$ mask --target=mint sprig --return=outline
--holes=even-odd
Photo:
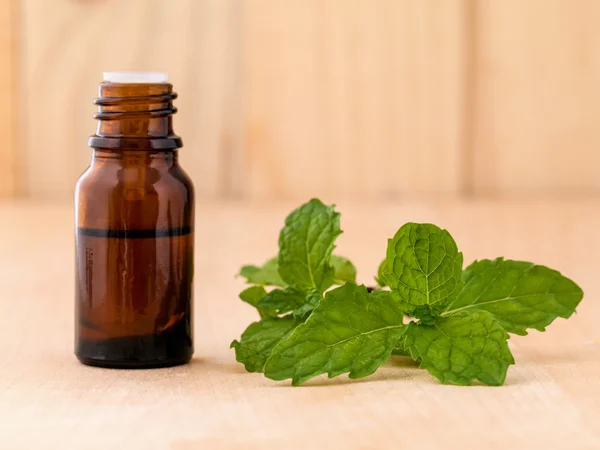
[[[240,341],[234,340],[230,347],[235,349],[237,361],[242,362],[249,372],[261,371],[274,346],[285,337],[298,325],[307,319],[323,298],[323,293],[334,284],[343,284],[356,279],[356,268],[347,258],[332,255],[336,239],[342,232],[340,228],[340,214],[334,210],[334,206],[327,206],[316,198],[294,210],[287,218],[279,236],[279,254],[260,266],[249,265],[243,266],[239,274],[253,285],[242,292],[239,298],[256,308],[262,320],[251,324],[243,333]]]
[[[332,254],[337,237],[341,234],[339,213],[316,198],[294,210],[287,218],[279,239],[280,253],[262,266],[244,266],[240,274],[254,285],[241,292],[240,298],[257,309],[261,319],[248,327],[239,341],[232,341],[238,359],[250,372],[264,371],[266,377],[276,380],[291,379],[295,386],[323,373],[332,378],[348,372],[350,378],[360,378],[372,374],[394,354],[411,357],[443,383],[470,385],[475,381],[490,385],[504,384],[508,367],[515,362],[508,345],[509,333],[525,335],[528,329],[544,330],[557,317],[570,318],[584,294],[574,282],[554,270],[527,262],[499,259],[477,261],[463,270],[463,256],[449,232],[431,224],[407,223],[388,242],[386,258],[379,267],[375,279],[381,288],[368,288],[356,285],[356,268],[349,260]],[[413,319],[405,324],[405,316]]]

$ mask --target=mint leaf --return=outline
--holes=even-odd
[[[305,320],[320,303],[323,296],[321,292],[316,289],[314,289],[306,293],[305,300],[304,304],[294,311],[294,317]]]
[[[246,278],[247,282],[252,284],[272,286],[279,286],[284,287],[285,285],[278,272],[277,262],[277,258],[275,257],[268,260],[262,267],[251,265],[243,266],[240,271],[240,276]]]
[[[387,361],[393,349],[397,347],[403,330],[403,312],[390,293],[385,291],[379,291],[369,294],[364,286],[358,286],[352,283],[346,284],[327,293],[324,299],[305,322],[275,347],[265,366],[265,376],[275,380],[291,378],[294,386],[320,374],[327,373],[330,378],[348,372],[350,378],[361,378],[374,373],[378,367]]]
[[[256,307],[258,303],[267,293],[263,286],[251,286],[243,291],[239,294],[239,298],[252,306]]]
[[[229,347],[235,349],[236,357],[237,361],[243,363],[247,371],[252,372],[260,372],[274,347],[278,342],[289,334],[300,322],[292,317],[288,316],[283,318],[276,318],[266,319],[250,324],[241,337],[241,341],[234,340]]]
[[[249,304],[255,307],[258,311],[261,318],[276,317],[276,312],[272,309],[258,307],[258,304],[262,298],[266,296],[267,294],[266,290],[261,286],[251,286],[243,291],[239,294],[239,298]]]
[[[390,287],[400,298],[409,313],[423,314],[430,310],[433,315],[438,315],[445,306],[454,299],[461,285],[461,276],[463,256],[459,253],[455,242],[448,232],[430,224],[407,223],[399,229],[394,238],[388,240],[387,255],[387,270],[384,276]]]
[[[298,291],[307,291],[315,288],[322,292],[333,284],[334,270],[330,263],[330,259],[336,238],[342,233],[340,229],[340,214],[334,211],[333,206],[326,206],[319,200],[313,199],[292,212],[285,220],[285,225],[280,232],[279,241],[278,269],[281,277],[288,285]]]
[[[266,262],[264,266],[247,265],[242,267],[239,275],[246,278],[249,283],[255,283],[261,285],[285,287],[285,283],[278,274],[277,257],[273,257]],[[348,281],[352,282],[356,282],[356,268],[352,262],[347,258],[335,255],[331,255],[330,263],[334,271],[334,284],[341,285]]]
[[[333,267],[334,271],[334,284],[342,285],[347,282],[356,283],[356,278],[357,272],[356,268],[352,262],[347,258],[335,255],[331,255],[330,262]]]
[[[405,356],[409,357],[412,355],[408,351],[401,348],[395,348],[392,352],[391,354],[397,356]]]
[[[505,330],[511,333],[526,335],[528,327],[542,331],[557,317],[569,318],[584,296],[579,286],[556,271],[546,267],[527,262],[499,259],[476,261],[464,270],[463,275],[464,286],[460,294],[447,306],[443,315],[448,315],[463,311],[475,311],[484,310],[492,313]]]
[[[376,278],[375,276],[375,280],[380,287],[385,287],[388,285],[385,279],[385,273],[387,270],[387,259],[384,259],[380,264],[378,268],[378,272]]]
[[[402,339],[402,347],[410,352],[412,358],[420,362],[422,367],[426,369],[443,383],[451,383],[461,385],[471,385],[475,379],[489,385],[503,385],[508,367],[514,360],[507,343],[508,335],[492,315],[484,311],[464,312],[438,319],[434,325],[418,325],[413,322],[408,325]]]
[[[294,290],[290,288],[283,289],[285,290],[278,289],[274,289],[267,294],[258,302],[258,306],[265,309],[276,310],[278,314],[284,314],[291,311],[294,311],[306,303],[305,294]]]

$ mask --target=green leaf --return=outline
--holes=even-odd
[[[305,300],[304,304],[294,311],[294,317],[301,319],[304,321],[320,303],[323,298],[323,294],[316,289],[314,289],[306,293]]]
[[[352,283],[346,284],[327,293],[325,298],[305,322],[275,347],[265,366],[265,376],[275,380],[281,380],[291,378],[294,385],[300,384],[313,377],[326,372],[330,378],[348,372],[350,378],[361,378],[374,373],[378,367],[387,361],[393,349],[397,347],[403,328],[403,312],[388,291],[377,291],[369,294],[364,286],[358,286]]]
[[[330,261],[330,262],[334,269],[334,283],[339,285],[343,285],[344,283],[349,282],[356,283],[356,278],[357,272],[356,268],[352,262],[347,258],[335,255],[332,255]]]
[[[285,284],[279,275],[277,264],[277,258],[275,257],[268,260],[262,267],[251,265],[243,266],[240,271],[240,276],[246,278],[247,282],[250,283],[259,285],[276,286],[285,287]]]
[[[514,360],[507,343],[508,335],[492,315],[484,311],[465,312],[438,319],[434,325],[418,325],[412,322],[408,325],[402,339],[402,347],[410,352],[412,358],[420,362],[420,366],[426,369],[443,383],[451,383],[461,385],[471,385],[475,379],[489,385],[500,385],[504,383],[508,367]]]
[[[263,286],[252,286],[242,291],[239,295],[240,299],[252,306],[257,307],[258,303],[267,293]]]
[[[380,287],[385,287],[388,285],[385,279],[385,273],[387,270],[387,259],[384,259],[380,264],[378,268],[378,272],[376,278],[375,276],[375,280]]]
[[[267,295],[266,290],[261,286],[252,286],[242,291],[239,295],[240,299],[253,306],[257,309],[261,318],[267,318],[276,316],[276,312],[272,309],[267,308],[267,309],[258,306],[260,300]]]
[[[255,283],[261,285],[285,287],[285,283],[278,274],[277,257],[273,257],[266,262],[264,266],[260,267],[252,265],[243,266],[240,272],[240,276],[245,277],[249,283]],[[352,262],[347,258],[335,255],[331,255],[330,263],[334,271],[334,283],[341,285],[348,281],[352,282],[356,282],[356,268]]]
[[[296,319],[290,316],[282,318],[276,318],[266,319],[250,324],[241,337],[241,341],[234,340],[230,347],[235,349],[236,357],[237,361],[243,363],[247,371],[252,372],[260,372],[276,344],[290,333],[300,322]]]
[[[393,350],[392,351],[392,355],[399,356],[404,356],[411,357],[410,352],[401,348],[397,348]]]
[[[333,284],[334,271],[330,263],[330,257],[335,246],[334,243],[336,239],[342,232],[340,228],[340,214],[334,211],[333,206],[327,206],[317,199],[313,199],[292,212],[285,220],[285,225],[280,232],[279,241],[280,251],[278,257],[279,274],[286,283],[297,291],[307,291],[315,288],[322,292]]]
[[[478,311],[483,310],[492,313],[506,331],[526,336],[528,327],[542,331],[557,317],[569,318],[584,296],[579,286],[556,271],[546,267],[527,262],[499,259],[476,261],[463,271],[464,286],[460,294],[447,306],[443,315],[449,315],[462,311]]]
[[[400,298],[408,312],[418,317],[428,311],[437,316],[445,306],[452,301],[459,291],[461,284],[461,276],[463,256],[459,253],[455,242],[448,232],[430,224],[407,223],[399,229],[395,236],[388,241],[387,254],[387,270],[384,276],[390,287]]]
[[[264,296],[258,303],[258,307],[272,310],[276,310],[278,314],[284,314],[291,311],[294,311],[306,303],[306,296],[304,293],[296,291],[290,288],[283,289],[285,290],[278,289],[274,289]]]

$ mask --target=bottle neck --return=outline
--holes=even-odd
[[[91,166],[110,166],[115,165],[119,167],[147,167],[159,169],[168,169],[178,165],[178,151],[174,150],[162,151],[149,150],[151,151],[127,150],[103,149],[95,148],[93,152]]]
[[[173,105],[173,101],[178,95],[172,91],[172,85],[168,83],[116,83],[104,82],[99,85],[99,97],[94,102],[98,107],[98,111],[94,116],[98,121],[97,133],[89,139],[89,145],[97,149],[128,150],[134,151],[173,150],[182,146],[181,139],[173,133],[172,116],[177,110]]]

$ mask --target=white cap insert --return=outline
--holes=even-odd
[[[168,73],[162,72],[104,72],[103,77],[104,81],[114,83],[166,83],[168,80]]]

